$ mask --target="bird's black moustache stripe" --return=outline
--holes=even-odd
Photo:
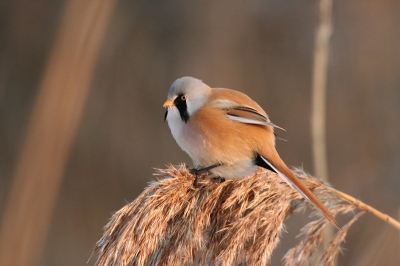
[[[177,107],[180,114],[181,119],[186,123],[188,122],[189,118],[189,114],[187,110],[187,104],[185,99],[181,99],[183,98],[183,93],[182,95],[178,95],[178,96],[174,101],[174,105]]]

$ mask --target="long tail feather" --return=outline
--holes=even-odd
[[[319,200],[296,176],[290,171],[286,165],[282,161],[282,165],[276,166],[267,159],[260,155],[261,159],[272,169],[291,187],[299,192],[308,202],[314,206],[331,222],[333,223],[338,230],[343,230],[339,224],[334,217],[329,211]]]

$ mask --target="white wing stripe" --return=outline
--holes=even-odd
[[[262,121],[248,118],[231,115],[227,114],[228,118],[234,121],[248,124],[252,124],[263,125],[270,126],[284,130],[284,129],[270,122],[266,121]]]

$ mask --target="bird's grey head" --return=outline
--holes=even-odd
[[[173,82],[170,88],[168,95],[168,99],[170,102],[171,106],[175,106],[179,111],[181,117],[184,122],[187,122],[191,116],[205,104],[211,92],[211,88],[205,84],[201,80],[191,77],[182,77]]]

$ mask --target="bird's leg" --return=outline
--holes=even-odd
[[[189,172],[195,175],[195,179],[193,185],[196,187],[198,183],[198,176],[202,174],[207,172],[212,169],[222,165],[222,163],[218,163],[210,166],[198,169],[192,168],[193,169],[189,169]],[[225,179],[221,178],[221,182],[226,181],[225,180]],[[222,180],[223,179],[223,181]]]
[[[195,188],[198,187],[198,176],[199,175],[195,174],[195,181],[194,179],[193,185]]]
[[[214,164],[210,166],[198,169],[192,168],[193,169],[189,169],[189,172],[196,175],[199,175],[203,173],[207,172],[212,169],[218,167],[222,165],[222,163],[216,163],[218,164]]]

